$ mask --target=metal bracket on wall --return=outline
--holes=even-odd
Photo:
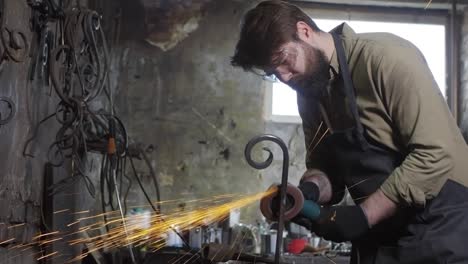
[[[16,107],[12,100],[10,98],[6,97],[0,97],[0,125],[4,125],[10,122],[11,120],[14,116],[16,111]],[[8,107],[9,111],[7,115],[5,116],[2,115],[4,110],[7,109]]]

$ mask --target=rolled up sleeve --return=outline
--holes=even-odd
[[[453,170],[453,158],[450,151],[453,140],[449,122],[453,122],[451,114],[443,97],[422,55],[414,46],[403,46],[383,51],[373,74],[375,83],[392,123],[394,135],[402,150],[406,152],[406,156],[401,165],[394,170],[380,188],[388,198],[399,204],[411,206],[424,206],[427,200],[435,197],[439,192]]]

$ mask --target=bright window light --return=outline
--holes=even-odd
[[[445,64],[446,51],[445,44],[445,25],[423,24],[400,23],[361,21],[349,21],[325,19],[316,19],[314,20],[320,29],[328,32],[343,22],[347,22],[353,29],[356,33],[377,32],[387,32],[392,33],[410,41],[421,50],[426,60],[443,95],[445,96],[446,86],[445,77],[446,73]],[[295,92],[285,84],[278,81],[273,83],[272,92],[272,116],[299,116],[298,112]]]

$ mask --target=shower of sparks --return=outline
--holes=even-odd
[[[25,225],[25,223],[20,223],[22,224],[18,224],[10,226],[7,228],[10,229],[17,228]]]
[[[311,152],[313,152],[315,149],[323,139],[328,133],[329,132],[329,128],[327,128],[325,132],[324,132],[320,138],[314,146],[310,151]]]
[[[314,136],[307,147],[306,151],[307,151],[306,155],[306,159],[308,159],[316,148],[321,142],[328,133],[330,131],[329,128],[326,128],[326,129],[319,138],[317,142],[315,142],[315,140],[319,134],[321,130],[323,124],[323,120],[319,125],[314,135]]]
[[[76,215],[81,214],[85,214],[91,212],[88,210],[84,210],[86,211],[82,211],[71,213]]]
[[[8,244],[6,243],[11,242],[15,240],[15,238],[11,238],[0,242],[0,245],[4,244]]]
[[[432,0],[429,0],[426,6],[425,7],[426,10],[430,5],[432,2]]]
[[[322,121],[317,129],[315,134],[310,143],[308,147],[308,150],[311,149],[312,144],[317,136],[323,124],[323,121]]]
[[[59,210],[54,212],[53,214],[57,214],[69,211],[69,209],[62,209],[64,210]]]
[[[48,246],[57,241],[61,241],[71,245],[83,244],[88,248],[88,252],[79,255],[70,259],[65,263],[70,263],[80,261],[92,252],[126,247],[130,245],[143,246],[154,252],[165,246],[167,234],[174,231],[183,232],[227,219],[231,210],[240,208],[250,205],[264,197],[277,193],[277,188],[271,188],[265,192],[249,195],[242,195],[226,194],[202,199],[161,201],[160,204],[175,204],[183,202],[184,208],[178,207],[164,214],[154,212],[148,219],[148,215],[130,215],[122,219],[118,211],[103,213],[95,215],[86,215],[90,211],[70,212],[70,214],[79,217],[69,224],[69,227],[79,225],[78,229],[68,233],[56,231],[36,235],[32,239],[32,243],[26,244],[14,244],[15,238],[0,241],[0,245],[10,245],[9,250],[19,250],[23,248],[41,247]],[[57,251],[36,256],[37,260],[51,259],[62,255]],[[91,235],[88,231],[102,231],[107,227],[110,231],[97,235]],[[68,209],[56,211],[62,213],[68,211]],[[22,225],[16,225],[9,228],[17,228]],[[107,219],[106,223],[102,220],[105,215]],[[122,223],[125,222],[125,229]]]
[[[36,259],[38,260],[45,259],[53,256],[59,253],[56,251],[55,252],[42,256]]]

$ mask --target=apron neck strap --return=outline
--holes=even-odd
[[[353,116],[354,121],[358,132],[363,133],[363,128],[361,123],[359,120],[359,116],[354,87],[348,65],[341,39],[336,33],[331,33],[333,37],[336,53],[338,58],[339,66],[339,72],[343,81],[343,89],[342,87],[344,93],[347,98],[346,102],[347,102]]]

